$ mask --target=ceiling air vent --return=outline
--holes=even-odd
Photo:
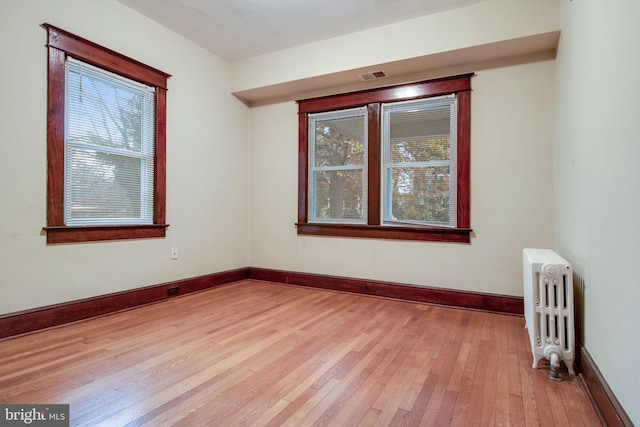
[[[362,80],[367,81],[368,81],[376,79],[384,78],[388,76],[385,71],[381,70],[377,71],[376,71],[368,73],[364,73],[359,75]]]

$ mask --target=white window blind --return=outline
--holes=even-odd
[[[94,225],[153,224],[155,118],[155,92],[153,88],[71,58],[67,58],[65,70],[66,78],[65,109],[65,225]]]
[[[457,100],[455,96],[449,96],[386,104],[382,106],[383,161],[382,208],[383,223],[387,225],[419,225],[457,227]]]
[[[308,202],[309,222],[357,223],[367,223],[367,170],[368,128],[366,107],[308,115],[309,159],[309,193]]]

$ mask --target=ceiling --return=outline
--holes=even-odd
[[[256,0],[119,0],[120,2],[207,49],[230,62],[359,31],[481,2],[486,0]]]

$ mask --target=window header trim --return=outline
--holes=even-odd
[[[158,87],[168,90],[167,80],[171,75],[156,69],[136,60],[61,29],[47,23],[41,25],[48,30],[48,47],[60,50],[73,57],[98,67],[149,85]]]
[[[310,99],[297,100],[299,113],[316,113],[338,109],[362,106],[376,102],[381,103],[403,101],[421,98],[428,98],[456,93],[471,90],[471,78],[475,73],[469,73],[460,75],[388,87],[375,88],[343,94],[338,94]]]

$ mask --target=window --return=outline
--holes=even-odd
[[[334,112],[309,114],[309,151],[311,155],[309,159],[309,212],[313,222],[358,223],[366,223],[367,179],[367,108],[358,108]]]
[[[48,244],[104,240],[164,237],[166,232],[165,203],[165,137],[167,74],[45,23],[48,34],[48,143],[47,225],[46,229]]]
[[[470,243],[470,196],[469,192],[470,150],[470,82],[472,74],[416,83],[298,101],[299,109],[299,173],[298,234],[311,235],[459,242]]]

